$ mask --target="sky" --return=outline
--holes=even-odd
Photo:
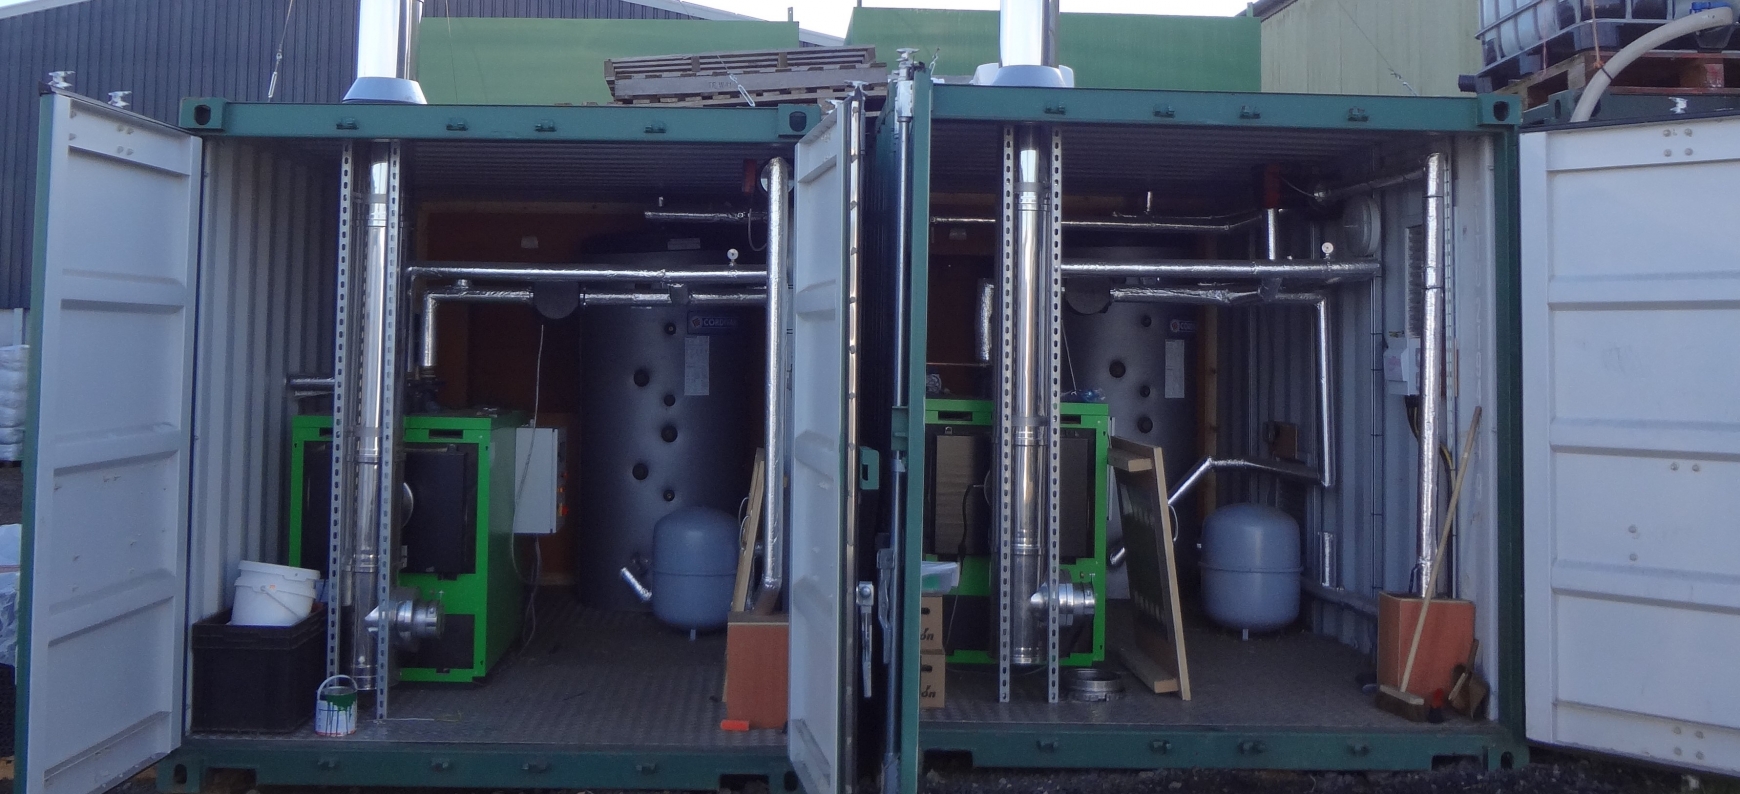
[[[852,7],[860,2],[865,6],[884,7],[997,10],[999,0],[690,0],[701,4],[741,14],[773,20],[786,20],[788,7],[804,29],[842,37],[846,34]],[[1062,11],[1082,13],[1131,13],[1229,16],[1245,10],[1248,0],[1062,0]],[[26,2],[41,3],[45,0],[0,0],[0,8]]]
[[[858,0],[689,0],[697,3],[741,14],[776,20],[786,20],[788,7],[802,27],[808,30],[843,37],[846,32],[852,8]],[[1081,13],[1127,13],[1228,16],[1241,12],[1246,8],[1248,0],[1062,0],[1062,11]],[[862,0],[862,5],[878,7],[931,8],[997,10],[999,0]]]

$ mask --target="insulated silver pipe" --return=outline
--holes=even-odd
[[[1171,490],[1170,499],[1179,500],[1195,488],[1209,471],[1230,470],[1261,472],[1311,481],[1318,481],[1321,473],[1315,468],[1280,461],[1239,458],[1218,458],[1208,457],[1196,464]]]
[[[995,354],[997,303],[997,292],[996,285],[988,279],[981,279],[978,285],[975,325],[975,360],[981,364],[990,364]]]
[[[766,270],[738,269],[676,270],[579,265],[526,266],[507,263],[465,262],[416,262],[406,271],[410,278],[457,278],[504,281],[607,283],[611,282],[654,283],[663,285],[732,284],[760,286],[767,282]]]
[[[1329,202],[1356,195],[1364,194],[1405,184],[1409,182],[1418,181],[1426,177],[1426,169],[1416,169],[1403,173],[1380,177],[1358,183],[1316,190],[1310,196],[1318,202]]]
[[[531,304],[535,294],[529,289],[483,289],[472,287],[463,280],[453,286],[428,290],[424,294],[420,329],[421,351],[419,366],[425,376],[431,375],[437,364],[438,334],[438,307],[443,302]],[[579,293],[579,306],[668,306],[679,300],[669,292],[644,292],[601,292]],[[688,305],[735,306],[760,305],[768,301],[768,293],[750,291],[746,292],[689,293],[685,300]]]
[[[437,365],[438,326],[437,321],[439,304],[443,302],[512,303],[530,304],[534,298],[530,289],[476,289],[463,282],[447,288],[430,289],[424,293],[420,332],[421,351],[419,365],[425,377],[432,375]]]
[[[1028,605],[1045,575],[1042,558],[1049,417],[1048,388],[1044,375],[1049,349],[1047,313],[1050,289],[1050,215],[1048,131],[1034,125],[1023,125],[1014,129],[1013,148],[1014,170],[1012,228],[1005,233],[1010,242],[1005,257],[1002,300],[1009,352],[1004,355],[1008,365],[999,387],[1010,425],[1001,432],[1010,480],[1004,488],[1007,508],[1000,538],[1010,557],[1008,598],[1000,606],[1008,623],[1010,665],[1044,664],[1045,629]]]
[[[769,218],[766,212],[756,210],[722,211],[684,211],[659,209],[644,211],[644,219],[651,222],[724,224],[742,224],[752,222],[765,221]]]
[[[385,500],[393,491],[392,472],[397,436],[396,395],[389,390],[396,366],[395,330],[398,295],[391,227],[396,220],[389,198],[394,191],[392,143],[376,142],[369,147],[364,221],[353,301],[353,351],[357,368],[356,415],[342,417],[352,441],[356,479],[349,566],[352,607],[348,670],[360,690],[385,690],[384,637],[378,637],[369,620],[384,596],[380,575],[391,566],[380,538],[391,532],[391,503]]]
[[[1439,151],[1428,155],[1426,167],[1425,246],[1423,288],[1422,359],[1420,413],[1420,441],[1418,461],[1419,495],[1417,522],[1418,566],[1422,594],[1434,567],[1440,563],[1436,556],[1436,543],[1439,478],[1440,417],[1444,401],[1443,374],[1445,341],[1443,337],[1444,287],[1443,243],[1446,209],[1446,156]]]
[[[1246,215],[1221,217],[1184,217],[1176,218],[1154,217],[1116,217],[1096,219],[1067,219],[1061,222],[1064,228],[1115,231],[1222,234],[1241,230],[1262,222],[1263,216],[1260,212]],[[931,221],[933,225],[992,225],[999,222],[996,218],[968,216],[934,216]]]
[[[1228,280],[1298,279],[1347,281],[1368,279],[1381,272],[1381,263],[1375,260],[1271,262],[1232,260],[1165,260],[1138,262],[1118,262],[1091,260],[1065,260],[1061,268],[1065,277],[1096,276],[1112,278],[1172,278],[1202,280]]]
[[[768,219],[766,291],[766,365],[768,370],[764,427],[765,470],[763,515],[766,526],[762,581],[755,605],[772,607],[783,587],[785,524],[785,488],[788,451],[786,419],[789,385],[786,380],[787,344],[785,321],[786,306],[785,293],[789,277],[789,200],[791,164],[783,158],[774,158],[768,165]]]
[[[1264,211],[1263,220],[1265,239],[1265,258],[1272,262],[1281,261],[1281,232],[1280,228],[1281,210],[1277,208],[1269,208]]]

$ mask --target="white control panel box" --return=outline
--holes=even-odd
[[[545,535],[555,533],[566,518],[563,502],[565,491],[565,431],[560,428],[524,427],[516,430],[515,456],[514,533],[525,535]]]

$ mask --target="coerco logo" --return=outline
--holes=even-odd
[[[741,318],[730,315],[704,314],[690,314],[688,318],[688,334],[711,335],[737,332],[741,326]]]
[[[1198,330],[1198,322],[1190,320],[1174,319],[1170,321],[1169,328],[1170,332],[1174,334],[1195,334]]]

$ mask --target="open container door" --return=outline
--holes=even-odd
[[[1528,739],[1728,774],[1740,773],[1740,586],[1740,376],[1734,354],[1740,323],[1740,117],[1544,131],[1521,136],[1525,543],[1526,719]]]
[[[862,118],[860,101],[841,102],[795,147],[792,277],[793,307],[790,517],[788,526],[790,562],[790,661],[788,754],[804,788],[810,794],[849,792],[853,787],[853,707],[860,682],[852,632],[857,458],[856,420],[858,216]]]
[[[103,792],[179,746],[182,724],[194,295],[201,146],[197,139],[148,119],[81,98],[54,94],[43,99],[29,413],[35,420],[28,435],[19,646],[19,776],[24,794]]]

